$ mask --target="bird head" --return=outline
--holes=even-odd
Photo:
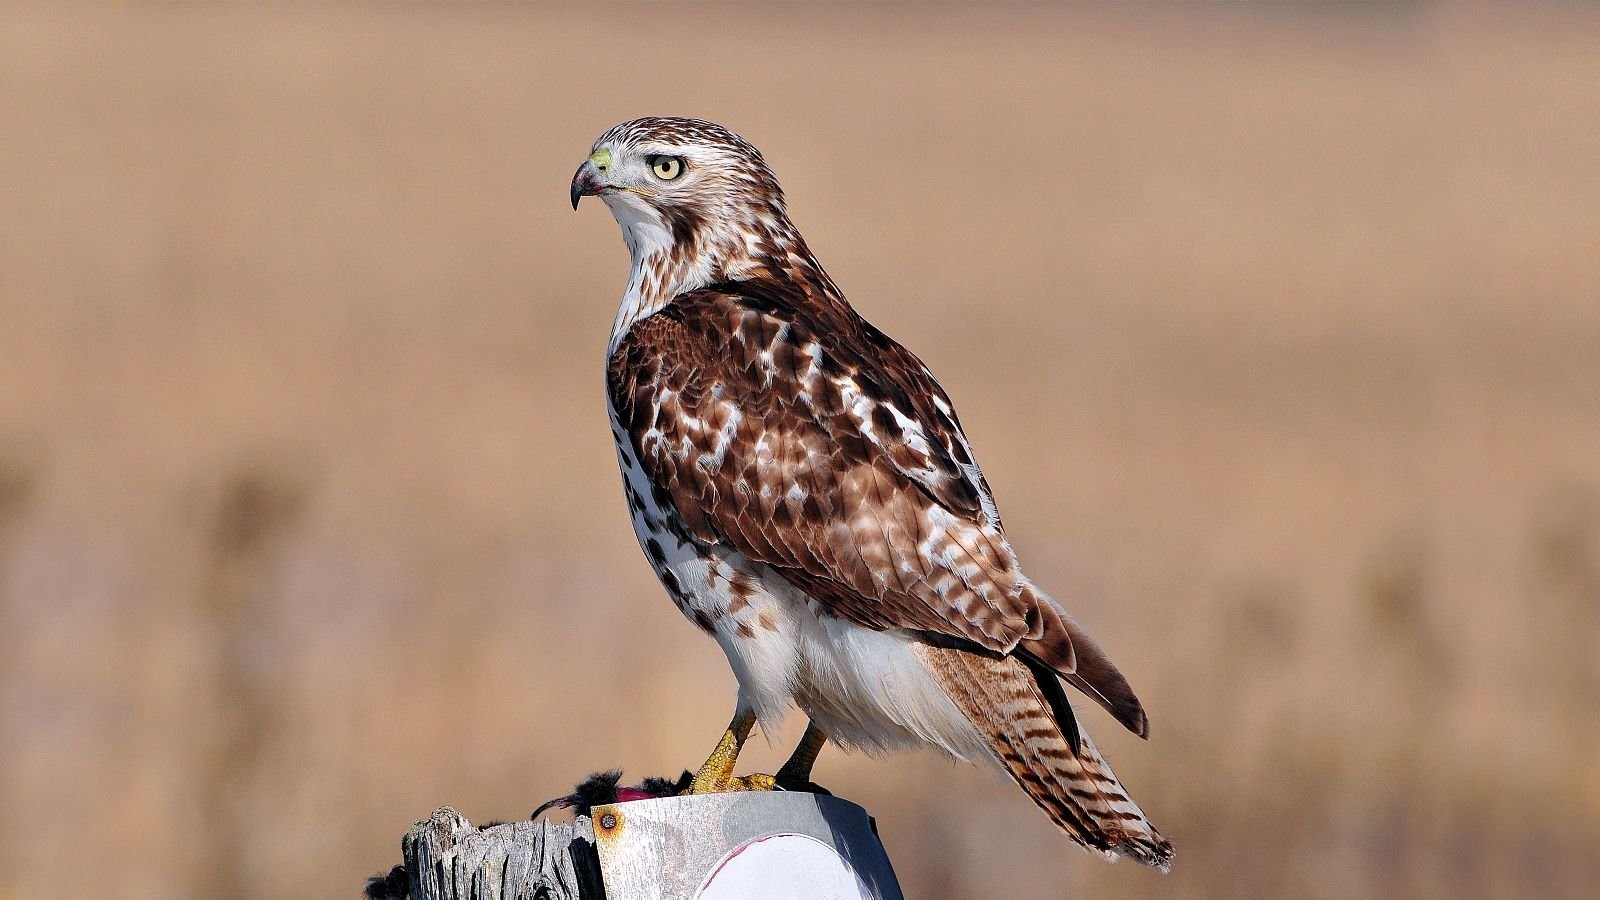
[[[665,256],[694,261],[711,278],[736,276],[739,270],[784,253],[799,242],[787,218],[781,188],[759,151],[732,131],[706,120],[651,116],[622,123],[601,136],[572,179],[570,195],[574,210],[585,196],[599,196],[617,219],[637,266],[646,259]]]

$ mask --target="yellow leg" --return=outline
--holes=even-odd
[[[826,741],[826,734],[812,722],[808,726],[800,742],[791,756],[778,771],[776,778],[779,785],[787,789],[800,790],[806,789],[811,783],[811,772],[815,762]]]
[[[697,772],[689,790],[690,794],[767,790],[774,790],[775,780],[771,775],[760,774],[738,777],[733,775],[738,756],[755,723],[755,714],[747,710],[737,712],[715,749]]]

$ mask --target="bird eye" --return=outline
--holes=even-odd
[[[655,176],[664,181],[676,180],[682,174],[684,167],[682,158],[677,157],[661,155],[653,157],[650,161],[652,171]]]

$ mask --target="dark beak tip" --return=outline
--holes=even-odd
[[[581,197],[595,195],[603,184],[597,178],[590,163],[586,161],[584,164],[580,165],[571,182],[570,197],[573,209],[577,210]]]

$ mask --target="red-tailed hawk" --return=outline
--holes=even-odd
[[[1173,851],[1127,794],[1076,720],[1061,683],[1072,684],[1136,734],[1148,736],[1147,718],[1127,682],[1081,626],[1023,574],[950,400],[921,360],[856,314],[789,219],[777,180],[756,148],[718,124],[686,118],[644,118],[620,124],[600,137],[572,180],[571,199],[599,195],[619,222],[633,263],[610,338],[607,377],[611,424],[636,535],[667,591],[684,614],[722,646],[740,685],[735,716],[720,744],[694,778],[694,792],[804,786],[823,740],[872,752],[930,745],[964,761],[996,763],[1076,842],[1108,857],[1127,856],[1165,871]],[[755,722],[778,722],[792,703],[811,717],[806,737],[778,776],[733,776],[735,758]]]

